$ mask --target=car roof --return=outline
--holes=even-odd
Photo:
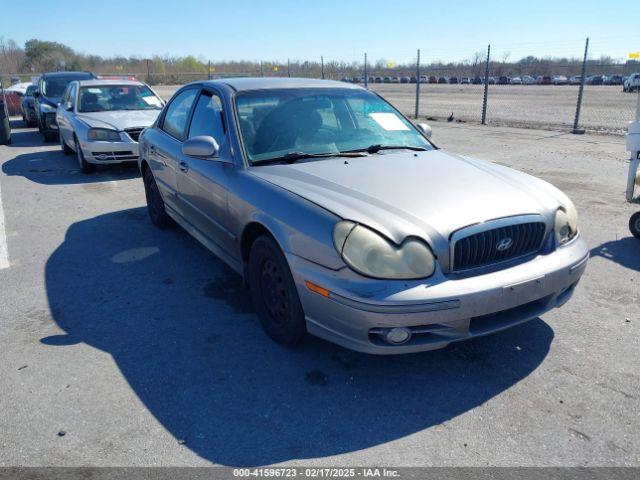
[[[120,85],[124,86],[129,85],[137,86],[144,85],[142,82],[134,80],[128,80],[106,79],[96,79],[92,80],[79,80],[78,83],[80,87],[91,86],[101,86],[116,85]]]
[[[86,77],[87,78],[94,78],[94,76],[91,72],[83,71],[58,71],[56,72],[48,72],[41,75],[44,77],[54,77],[59,76],[64,77],[68,76],[81,75]]]
[[[359,89],[363,88],[356,85],[337,81],[305,78],[275,78],[253,77],[241,77],[237,78],[227,78],[216,80],[206,81],[202,84],[209,84],[213,86],[223,84],[227,85],[237,91],[259,90],[264,89],[326,88]]]

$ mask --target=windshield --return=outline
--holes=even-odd
[[[45,77],[42,82],[42,94],[47,97],[54,98],[61,97],[65,90],[67,86],[71,81],[80,79],[76,76],[56,76],[48,78]]]
[[[158,110],[162,108],[162,102],[147,86],[143,85],[105,85],[81,87],[79,95],[78,112],[93,112],[123,110]]]
[[[241,92],[235,97],[242,138],[250,161],[255,164],[284,156],[291,152],[313,154],[336,153],[358,150],[365,150],[373,145],[418,147],[429,150],[434,148],[418,131],[389,104],[368,90],[339,88],[333,89],[309,89],[275,89]]]

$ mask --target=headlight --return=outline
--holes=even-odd
[[[345,262],[354,270],[364,275],[376,278],[387,279],[417,279],[431,276],[435,270],[435,259],[429,247],[423,242],[417,239],[409,239],[399,246],[392,243],[377,233],[368,228],[349,221],[341,221],[334,227],[333,238],[335,247]]]
[[[41,103],[40,106],[40,110],[44,113],[49,113],[54,112],[57,110],[56,107],[54,107],[50,105],[45,103]]]
[[[119,141],[121,140],[120,136],[118,132],[114,130],[98,128],[93,128],[88,131],[88,140],[95,141]]]
[[[576,236],[578,229],[578,216],[576,208],[571,201],[567,200],[565,206],[560,208],[556,211],[555,222],[555,230],[556,244],[561,245],[567,242]]]

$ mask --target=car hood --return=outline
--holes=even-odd
[[[148,127],[154,122],[161,110],[120,110],[118,111],[94,112],[78,113],[77,118],[93,128],[107,128],[119,130],[136,127]]]
[[[368,225],[399,244],[408,236],[417,236],[428,239],[433,247],[437,245],[446,250],[450,234],[460,228],[498,218],[526,214],[550,215],[568,199],[556,188],[541,180],[497,164],[451,154],[441,150],[424,152],[394,152],[355,158],[338,157],[316,161],[305,161],[290,165],[280,164],[251,167],[251,173],[311,201],[343,218]]]

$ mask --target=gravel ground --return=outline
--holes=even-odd
[[[0,466],[77,465],[262,465],[275,463],[364,466],[487,465],[640,465],[638,414],[640,410],[640,307],[638,301],[640,242],[629,236],[626,223],[634,208],[623,201],[627,165],[623,138],[442,123],[433,123],[435,143],[450,150],[495,160],[549,180],[572,197],[580,211],[582,231],[592,249],[592,258],[573,299],[562,308],[510,330],[433,352],[388,358],[362,355],[313,339],[294,351],[279,347],[264,336],[237,277],[181,229],[158,231],[147,220],[142,184],[134,168],[111,168],[86,176],[78,172],[74,157],[64,156],[57,145],[43,143],[32,129],[15,129],[13,146],[0,146],[0,195],[5,215],[10,267],[0,270]]]
[[[489,85],[487,117],[489,123],[493,125],[546,129],[572,128],[575,114],[578,91],[578,86],[545,86]],[[628,122],[634,119],[637,98],[635,94],[623,93],[621,86],[585,86],[580,125],[594,131],[617,134],[624,133]],[[478,85],[467,85],[421,84],[420,116],[440,120],[447,119],[453,112],[454,120],[475,123],[481,123],[484,86]],[[415,84],[370,84],[371,89],[379,93],[404,113],[413,116],[415,112]],[[156,86],[158,93],[167,99],[175,90],[177,86]]]

